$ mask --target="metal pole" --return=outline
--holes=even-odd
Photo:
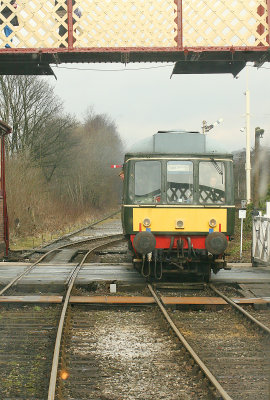
[[[205,134],[205,129],[207,125],[207,123],[204,119],[204,121],[202,121],[203,127],[202,125],[203,134]]]
[[[177,48],[179,48],[179,49],[183,47],[183,26],[182,19],[183,21],[182,10],[182,0],[175,0],[175,3],[177,7],[177,15],[176,19],[177,27],[177,34],[175,38],[177,44]]]
[[[260,138],[260,133],[255,131],[255,150],[254,154],[255,160],[254,166],[255,164],[254,183],[254,204],[255,208],[258,208],[259,206],[259,191],[260,171],[259,154]]]
[[[268,36],[266,40],[267,40],[268,44],[270,44],[270,0],[267,0],[267,10],[268,26]]]
[[[73,33],[73,1],[71,0],[67,0],[67,15],[68,33],[68,48],[69,50],[73,49],[73,44],[74,40]]]
[[[241,229],[240,244],[240,259],[242,259],[242,250],[243,234],[243,218],[241,218]]]
[[[248,66],[247,68],[247,89],[245,94],[246,96],[246,198],[248,205],[251,201],[251,177],[250,179],[251,173],[250,152],[250,93],[248,87]]]

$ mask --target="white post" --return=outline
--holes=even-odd
[[[243,235],[243,218],[241,218],[241,229],[240,244],[240,261],[242,258],[242,251]]]
[[[270,218],[270,202],[266,202],[266,217]]]
[[[240,259],[242,259],[242,251],[243,235],[243,219],[247,218],[246,217],[246,209],[240,209],[239,212],[239,217],[241,220],[241,228],[240,245]]]
[[[251,201],[251,173],[250,152],[250,93],[248,87],[248,67],[246,67],[247,69],[247,89],[245,94],[246,96],[246,196],[248,205]]]

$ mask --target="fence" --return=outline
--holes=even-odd
[[[253,216],[253,225],[252,246],[252,266],[263,265],[270,265],[270,203],[267,203],[267,211],[265,216]]]

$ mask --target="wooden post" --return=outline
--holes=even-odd
[[[5,246],[5,253],[6,257],[8,255],[9,241],[9,226],[8,221],[7,204],[6,200],[5,179],[5,135],[11,133],[11,127],[10,127],[2,121],[0,121],[0,126],[1,148],[1,184],[0,188],[2,199],[2,209],[0,210],[2,217],[3,223],[0,228],[4,231],[0,233],[3,238]]]

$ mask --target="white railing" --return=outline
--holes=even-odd
[[[267,203],[266,215],[262,216],[253,216],[253,225],[252,246],[252,262],[253,266],[262,265],[270,265],[270,203]]]

